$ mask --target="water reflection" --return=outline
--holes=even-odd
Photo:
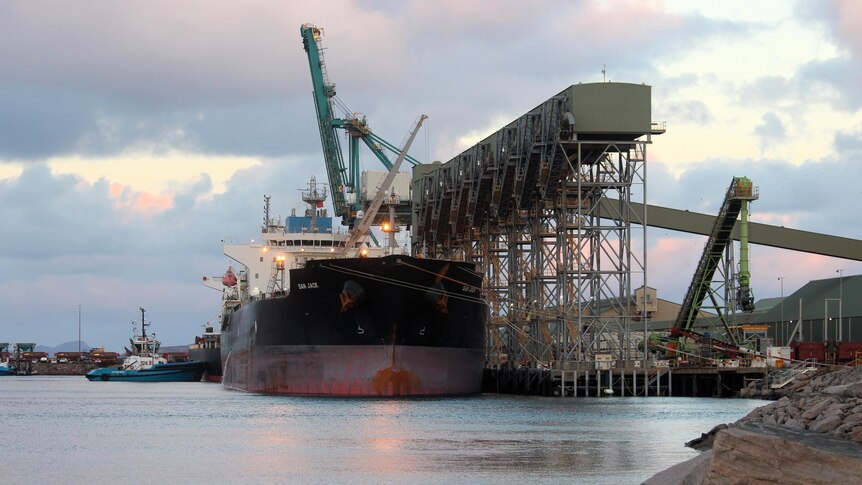
[[[404,437],[409,435],[409,428],[405,429],[409,423],[404,419],[403,410],[407,402],[396,400],[370,401],[369,410],[370,419],[364,421],[360,435],[366,435],[371,449],[391,453],[398,450],[402,450],[406,441]]]
[[[42,377],[0,381],[0,405],[4,430],[14,435],[16,446],[4,449],[5,462],[17,464],[4,473],[4,483],[81,483],[93,478],[93,457],[104,457],[107,449],[112,459],[98,462],[99,481],[127,480],[129,463],[157,463],[160,475],[182,483],[365,482],[420,482],[639,483],[656,472],[696,454],[681,445],[718,423],[736,420],[762,401],[668,398],[526,398],[490,395],[453,399],[335,399],[261,396],[223,390],[219,385],[185,383],[145,386],[97,386],[82,379]],[[130,430],[147,429],[146,439],[140,439]]]

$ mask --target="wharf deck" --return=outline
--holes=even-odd
[[[765,367],[654,367],[645,370],[637,367],[602,369],[584,367],[576,370],[517,368],[485,368],[483,383],[483,392],[511,394],[550,396],[595,397],[619,396],[732,397],[753,381],[766,379],[769,369]]]

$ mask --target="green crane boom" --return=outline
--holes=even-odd
[[[333,108],[332,99],[335,95],[335,85],[328,80],[320,46],[320,39],[322,35],[322,30],[311,24],[306,24],[301,27],[301,33],[303,40],[303,45],[308,57],[312,79],[314,99],[325,162],[331,190],[333,207],[336,215],[342,216],[346,205],[345,190],[347,184],[345,167],[339,142],[333,122],[335,118]]]
[[[359,195],[359,143],[360,139],[370,149],[387,170],[393,165],[383,149],[397,154],[400,150],[371,131],[365,117],[349,114],[344,118],[337,117],[333,108],[333,99],[336,95],[335,84],[329,81],[323,56],[321,40],[323,33],[322,29],[312,24],[303,24],[300,29],[304,49],[307,54],[312,79],[314,100],[323,151],[335,214],[342,217],[342,223],[346,225],[352,224],[360,207]],[[337,133],[338,129],[345,130],[349,137],[349,158],[346,167]],[[419,165],[418,160],[406,155],[405,160],[412,165]]]

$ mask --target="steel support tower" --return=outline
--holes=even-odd
[[[643,245],[646,238],[646,214],[633,208],[636,199],[646,202],[646,150],[653,134],[662,133],[664,128],[650,122],[650,86],[619,83],[575,84],[444,164],[414,172],[414,252],[430,256],[474,261],[484,274],[489,313],[488,364],[559,366],[574,362],[594,362],[597,354],[610,354],[618,366],[645,358],[636,341],[644,336],[632,323],[642,318],[634,299],[634,288],[647,283]]]

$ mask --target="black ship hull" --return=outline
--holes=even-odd
[[[207,381],[220,382],[222,378],[222,371],[221,352],[220,348],[189,348],[188,355],[189,360],[194,361],[204,362],[206,366],[203,379]]]
[[[224,387],[252,392],[301,395],[366,396],[422,396],[472,394],[481,391],[487,309],[480,292],[482,278],[469,263],[421,259],[404,256],[390,256],[382,258],[359,258],[309,261],[305,268],[290,270],[290,287],[287,294],[253,299],[226,312],[220,337]]]

